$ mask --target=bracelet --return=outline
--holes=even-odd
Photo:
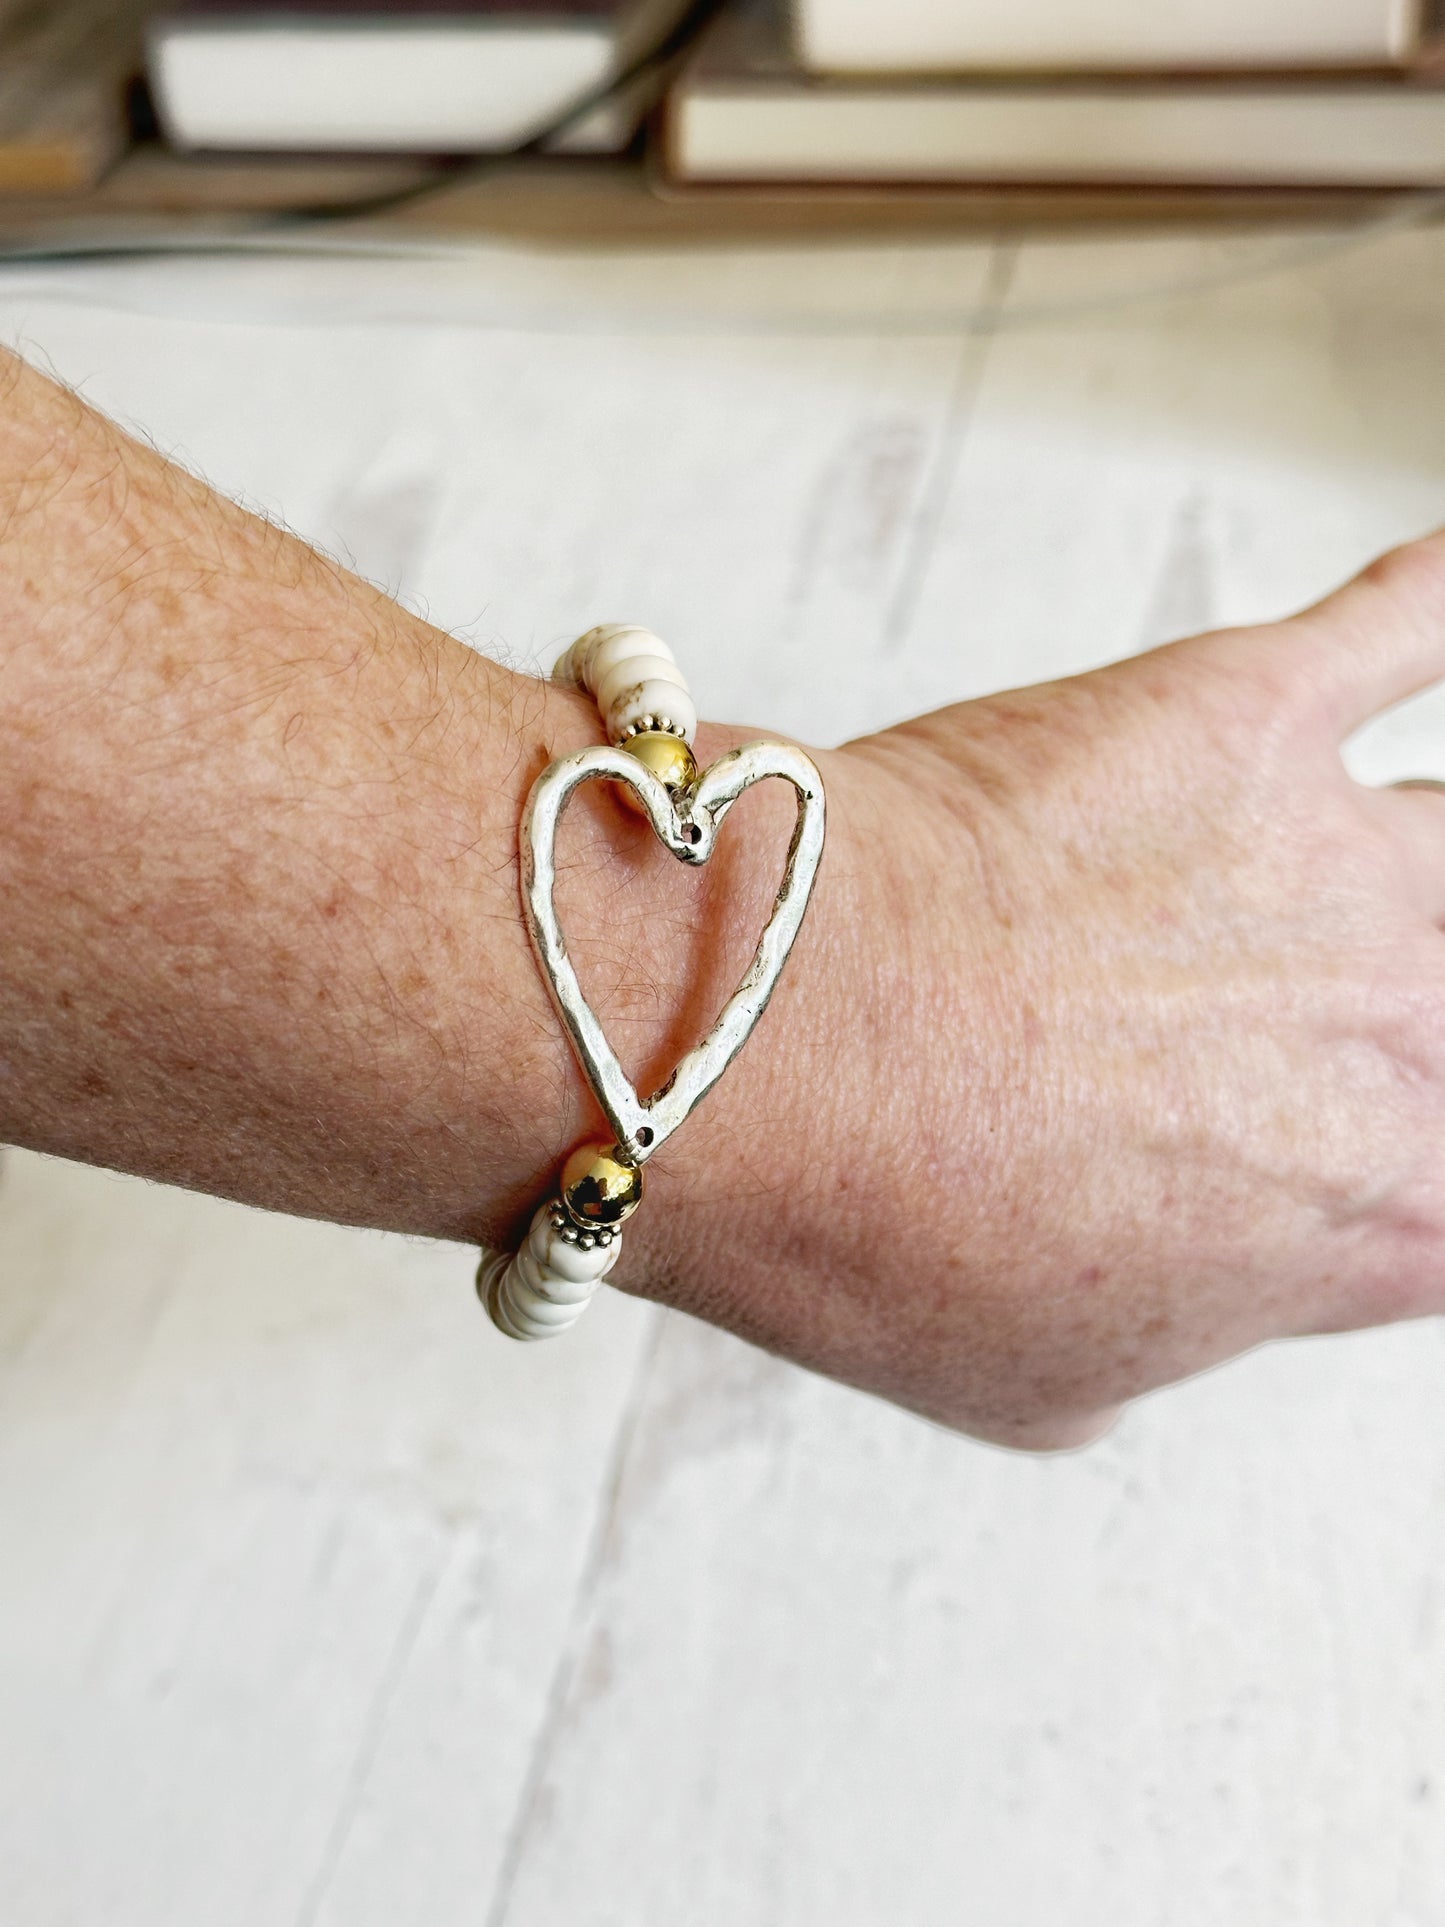
[[[621,1255],[622,1227],[643,1199],[645,1163],[680,1126],[741,1050],[766,1006],[803,920],[821,860],[825,827],[824,789],[816,765],[794,745],[756,740],[728,752],[700,773],[692,752],[697,720],[695,707],[669,647],[643,628],[603,624],[572,643],[553,671],[554,679],[588,690],[596,701],[610,742],[553,761],[537,779],[527,799],[520,836],[522,908],[541,972],[587,1079],[614,1134],[611,1142],[584,1142],[565,1160],[555,1194],[536,1211],[520,1251],[483,1255],[476,1288],[495,1325],[510,1338],[528,1341],[556,1335],[575,1323]],[[583,783],[601,778],[623,783],[673,857],[690,865],[706,864],[727,811],[747,787],[768,777],[782,777],[797,791],[797,813],[777,900],[743,979],[708,1032],[645,1103],[629,1082],[580,988],[554,906],[556,832],[565,805]]]

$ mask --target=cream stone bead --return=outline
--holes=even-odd
[[[639,724],[649,717],[667,720],[691,747],[695,740],[697,724],[697,710],[688,690],[681,685],[648,678],[622,691],[606,712],[605,719],[608,736],[614,742],[620,741],[631,724]]]
[[[659,660],[668,664],[671,673],[678,674],[675,657],[669,645],[650,631],[639,627],[616,627],[593,642],[581,666],[585,674],[586,686],[604,707],[600,689],[607,676],[622,662],[642,657]]]
[[[540,1295],[557,1304],[583,1302],[593,1294],[601,1282],[600,1276],[571,1280],[551,1267],[539,1262],[529,1243],[523,1246],[515,1261],[519,1278]]]
[[[477,1275],[476,1286],[478,1295],[498,1329],[513,1340],[524,1340],[539,1334],[512,1316],[506,1284],[514,1261],[507,1253],[498,1253],[484,1258]]]
[[[593,692],[600,710],[606,715],[622,694],[635,685],[650,680],[667,683],[685,691],[688,685],[674,662],[660,655],[640,653],[619,658],[602,673],[593,685]]]
[[[574,640],[553,665],[553,680],[594,691],[597,677],[623,656],[656,653],[673,660],[670,647],[645,628],[630,624],[605,624],[596,626]]]
[[[558,1335],[570,1329],[579,1319],[590,1300],[571,1305],[556,1305],[539,1297],[519,1278],[514,1267],[509,1267],[498,1285],[495,1302],[505,1322],[504,1327],[514,1337],[533,1342]]]
[[[540,1289],[527,1277],[527,1268],[518,1257],[505,1275],[504,1285],[513,1309],[538,1324],[563,1330],[576,1321],[595,1294],[596,1284],[588,1285],[577,1298],[559,1299]]]
[[[573,1281],[565,1280],[537,1261],[529,1246],[524,1245],[513,1261],[515,1278],[541,1298],[558,1305],[582,1303],[591,1297],[597,1286],[597,1280]]]
[[[525,1343],[559,1335],[577,1321],[595,1294],[596,1284],[586,1287],[579,1298],[560,1302],[534,1287],[525,1274],[536,1269],[523,1262],[530,1254],[525,1251],[512,1258],[502,1252],[484,1261],[478,1273],[477,1289],[495,1324],[507,1336]]]
[[[591,631],[585,636],[578,638],[561,653],[552,666],[549,678],[556,684],[579,689],[583,687],[580,662],[586,648],[590,646]]]

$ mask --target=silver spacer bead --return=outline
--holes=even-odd
[[[612,1226],[596,1226],[582,1227],[575,1223],[560,1200],[554,1200],[549,1207],[549,1221],[554,1231],[566,1242],[582,1250],[597,1248],[608,1249],[620,1234],[619,1228]]]
[[[667,733],[685,740],[685,731],[670,718],[662,715],[646,715],[628,724],[615,739],[615,743],[619,746],[637,735],[645,733]]]

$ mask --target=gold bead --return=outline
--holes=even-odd
[[[620,746],[655,774],[670,791],[688,788],[697,782],[698,770],[691,750],[683,738],[666,731],[644,731],[624,740]]]
[[[620,1224],[632,1215],[642,1198],[645,1179],[641,1168],[627,1162],[616,1146],[594,1143],[581,1146],[567,1158],[562,1174],[561,1193],[565,1209],[574,1222],[583,1227]]]

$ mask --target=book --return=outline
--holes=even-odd
[[[1052,70],[1106,69],[1377,66],[1408,60],[1420,25],[1417,0],[893,0],[884,8],[872,0],[795,0],[795,46],[802,65],[820,71],[921,71],[1022,68]]]
[[[151,23],[147,70],[163,136],[181,150],[466,154],[511,149],[541,134],[664,39],[684,10],[682,0],[290,0],[188,0]],[[559,144],[576,151],[613,152],[627,143],[648,103],[634,87],[569,128]]]
[[[1090,185],[1395,188],[1445,185],[1445,91],[1431,62],[1396,74],[1150,77],[1135,74],[1031,80],[998,76],[853,79],[805,72],[790,49],[778,5],[761,0],[707,29],[668,93],[661,136],[664,168],[676,183]]]

